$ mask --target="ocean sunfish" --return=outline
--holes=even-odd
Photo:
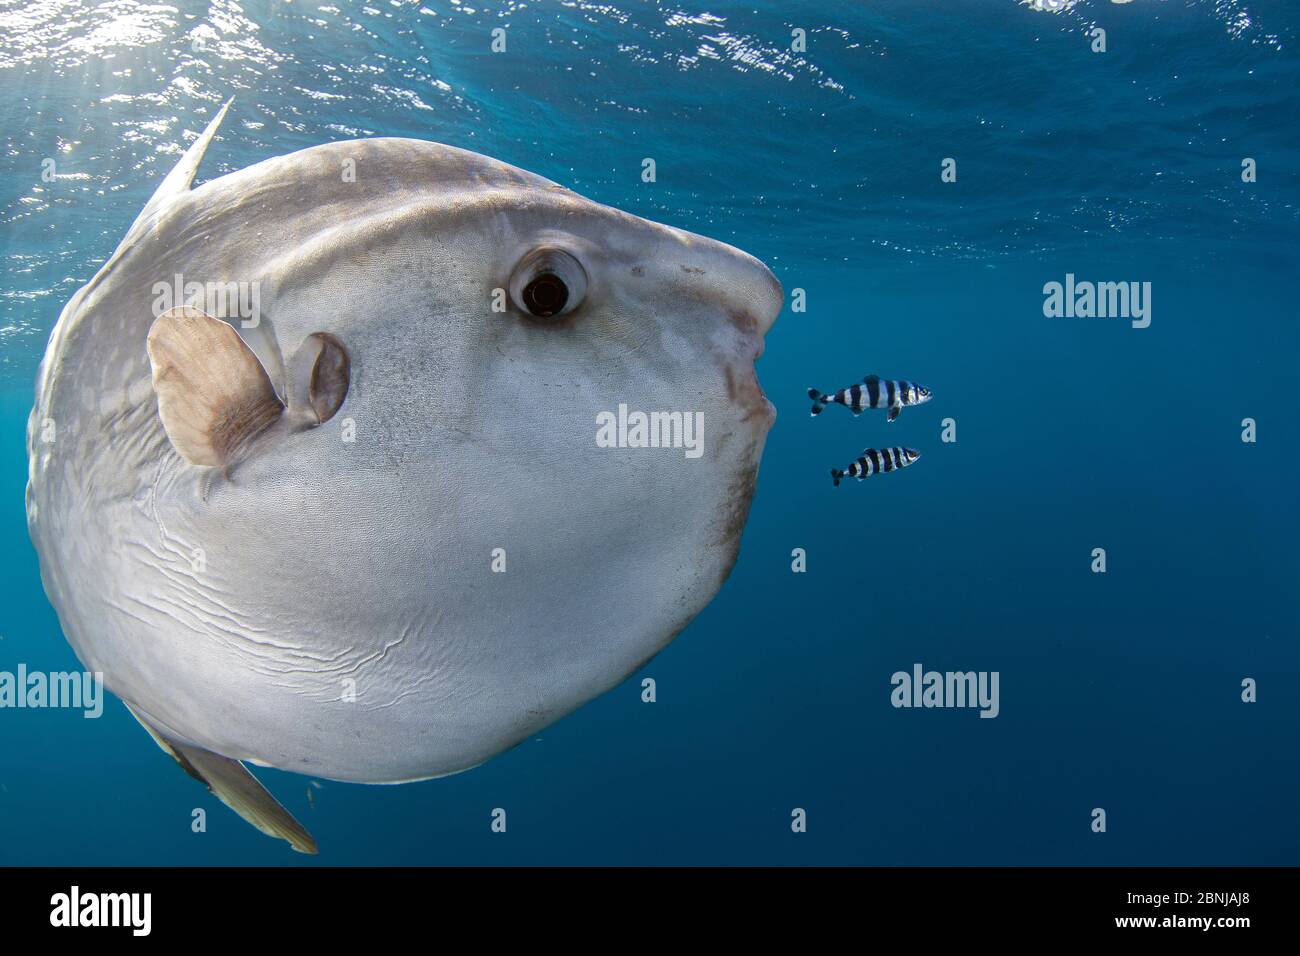
[[[74,651],[178,762],[253,825],[310,853],[315,841],[245,768],[242,761],[343,781],[390,784],[447,775],[479,765],[624,680],[672,640],[715,595],[735,562],[773,412],[753,368],[784,299],[780,285],[763,263],[733,247],[599,205],[545,179],[481,155],[425,141],[389,137],[327,144],[265,161],[190,189],[197,169],[229,105],[225,105],[168,175],[104,266],[63,308],[40,369],[28,434],[27,517],[46,589]],[[679,448],[684,421],[692,425],[694,453]]]

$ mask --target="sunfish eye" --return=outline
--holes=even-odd
[[[580,263],[569,253],[555,247],[542,247],[531,252],[517,265],[510,284],[511,297],[519,309],[537,318],[553,318],[570,313],[579,306],[584,299],[587,287],[587,275]]]
[[[523,290],[523,299],[525,307],[534,315],[542,317],[549,317],[561,311],[568,299],[568,289],[560,277],[551,273],[542,273],[528,283]]]

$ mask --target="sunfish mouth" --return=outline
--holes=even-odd
[[[735,262],[735,278],[725,277],[724,283],[735,283],[735,300],[741,304],[730,313],[731,320],[742,333],[750,351],[744,364],[728,368],[728,390],[731,397],[748,405],[751,414],[760,413],[765,417],[769,428],[776,416],[776,410],[763,392],[755,364],[764,354],[767,334],[773,327],[784,306],[784,291],[780,282],[766,265],[756,258],[732,247],[727,247]]]
[[[749,282],[752,289],[752,311],[756,321],[756,330],[760,340],[759,345],[761,354],[764,338],[774,325],[784,305],[784,292],[781,283],[766,265],[759,260],[742,252],[742,256],[749,261],[753,275]]]
[[[710,246],[711,255],[699,255],[692,257],[703,261],[703,265],[682,266],[683,272],[693,272],[717,287],[720,300],[734,323],[742,330],[757,335],[761,355],[762,340],[773,326],[784,305],[784,292],[781,283],[763,262],[749,253],[719,241],[692,237],[696,244]]]

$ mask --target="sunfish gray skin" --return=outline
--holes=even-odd
[[[269,160],[190,189],[198,165],[225,112],[224,107],[158,190],[105,266],[63,309],[41,366],[29,432],[28,520],[47,591],[73,649],[184,767],[257,827],[311,853],[316,843],[243,767],[239,760],[347,782],[394,783],[446,775],[479,765],[624,680],[670,641],[712,598],[734,565],[773,411],[753,368],[784,299],[779,283],[762,263],[733,247],[599,205],[537,176],[472,152],[405,138],[331,143]],[[702,413],[702,453],[693,458],[680,447],[601,447],[597,420],[623,406],[642,412]],[[213,315],[213,293],[167,302],[175,278],[257,292],[256,326],[231,310]]]

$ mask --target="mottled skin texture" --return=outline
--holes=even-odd
[[[474,154],[418,140],[375,139],[322,146],[264,162],[178,195],[140,226],[64,311],[44,359],[29,434],[28,516],[48,594],[81,661],[168,737],[230,757],[334,779],[390,783],[451,773],[479,764],[617,684],[670,641],[715,594],[735,560],[772,411],[752,368],[782,301],[780,285],[758,261],[728,246],[600,206],[531,174]],[[293,354],[313,331],[335,335],[351,358],[351,388],[335,419],[312,429],[271,428],[229,472],[187,464],[175,451],[160,421],[144,342],[155,314],[153,285],[180,273],[186,281],[260,282],[261,329],[244,336],[283,395]],[[493,288],[505,287],[522,256],[544,242],[566,248],[586,267],[590,288],[576,313],[551,321],[491,309]],[[634,409],[704,412],[704,455],[695,461],[674,449],[598,449],[595,416],[622,403]],[[507,573],[490,570],[492,549],[506,549]],[[339,175],[347,159],[355,160],[356,182]]]

